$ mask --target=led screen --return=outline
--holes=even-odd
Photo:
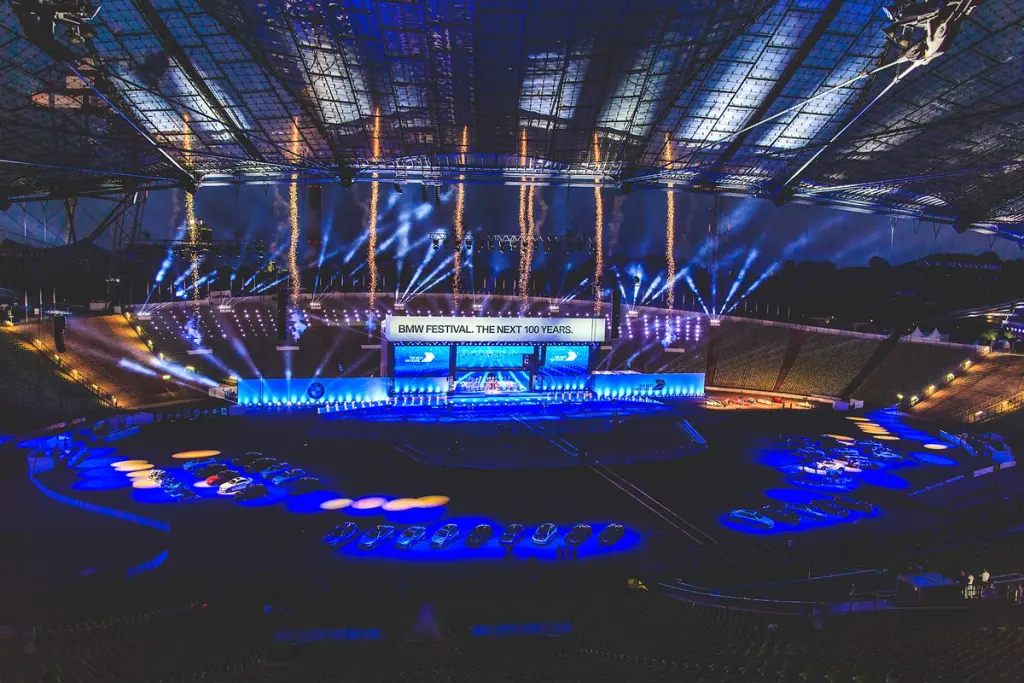
[[[456,367],[460,369],[491,368],[523,369],[523,357],[534,354],[534,347],[526,345],[506,346],[469,346],[459,345],[456,350]]]
[[[467,372],[456,374],[455,389],[456,393],[496,394],[494,395],[526,392],[530,390],[530,375],[528,371],[492,371]]]
[[[429,346],[394,346],[394,377],[439,377],[448,376],[449,371],[451,347],[443,345],[433,345]]]
[[[578,345],[572,346],[547,346],[545,350],[544,363],[540,370],[541,374],[548,375],[579,375],[588,373],[590,347]]]

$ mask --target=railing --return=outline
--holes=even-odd
[[[1002,414],[1015,411],[1024,407],[1024,390],[1009,398],[996,402],[986,406],[980,410],[974,411],[970,411],[962,416],[962,421],[967,424],[971,424],[986,421]]]

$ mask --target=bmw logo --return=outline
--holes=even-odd
[[[307,393],[308,397],[314,400],[320,400],[325,394],[325,389],[323,385],[317,381],[308,386]]]

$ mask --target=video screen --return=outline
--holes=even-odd
[[[467,372],[456,374],[455,387],[455,393],[491,394],[495,395],[526,392],[530,391],[530,373],[526,371],[491,371]]]
[[[540,374],[554,376],[587,374],[589,366],[590,347],[582,345],[574,345],[572,346],[547,346],[545,349],[544,362],[540,369]]]
[[[456,347],[456,368],[461,369],[492,368],[497,369],[523,369],[523,357],[533,355],[535,348],[530,345],[500,346],[471,346],[461,345]]]
[[[450,367],[451,347],[444,345],[433,345],[429,346],[394,346],[394,377],[447,377]]]

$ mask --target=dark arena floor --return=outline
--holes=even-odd
[[[552,407],[400,408],[389,418],[373,413],[258,412],[143,425],[133,434],[109,442],[97,439],[83,461],[34,475],[35,487],[21,478],[3,481],[3,542],[22,559],[0,568],[9,580],[27,582],[90,575],[299,582],[305,580],[361,587],[381,583],[430,587],[480,582],[664,575],[706,585],[732,585],[872,566],[872,560],[927,533],[940,533],[953,518],[958,497],[971,497],[972,457],[928,428],[895,413],[848,414],[831,411],[709,411],[692,402],[591,405],[566,416]],[[238,503],[199,482],[196,500],[174,500],[142,476],[150,465],[197,482],[182,466],[195,451],[219,451],[218,458],[229,459],[255,450],[290,463],[321,479],[322,489],[292,497],[273,484],[266,499]],[[859,440],[880,436],[902,459],[877,469],[852,472],[846,489],[821,488],[822,477],[801,475],[797,438],[836,444],[835,436]],[[729,511],[772,503],[804,503],[846,492],[873,504],[874,511],[761,529],[732,522]],[[363,551],[354,542],[336,550],[323,542],[324,533],[343,521],[355,521],[362,531],[378,523],[426,526],[428,538],[406,551],[389,544]],[[477,549],[464,544],[470,528],[479,523],[526,525],[526,537],[509,551],[495,537]],[[592,525],[595,533],[570,560],[562,559],[564,533],[578,522]],[[462,538],[448,548],[431,548],[428,537],[442,524],[454,522],[462,528]],[[532,529],[549,520],[560,527],[559,539],[545,547],[531,543]],[[599,545],[597,535],[611,521],[625,525],[627,534],[613,546]],[[708,442],[705,448],[680,428],[684,419]],[[1003,486],[1019,486],[1016,473],[991,478]]]

